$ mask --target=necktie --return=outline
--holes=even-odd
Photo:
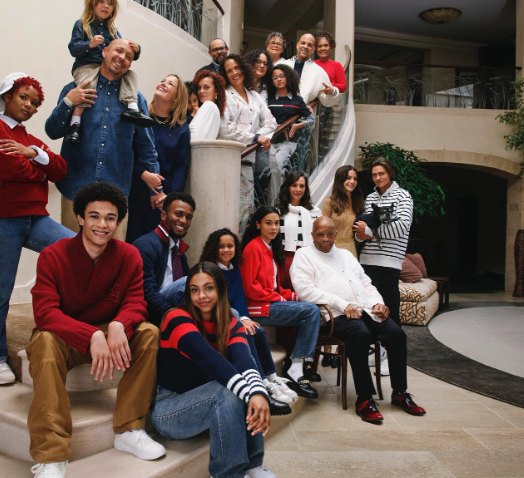
[[[175,245],[172,248],[171,253],[171,257],[172,271],[173,281],[175,281],[184,276],[178,247],[179,246]]]

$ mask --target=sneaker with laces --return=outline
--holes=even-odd
[[[51,463],[42,463],[36,464],[31,468],[31,472],[36,476],[33,478],[64,478],[66,475],[66,468],[69,461],[61,461],[63,462]]]
[[[151,439],[144,429],[137,429],[128,431],[115,435],[114,446],[117,450],[128,452],[144,460],[153,460],[165,455],[167,450],[160,444]]]
[[[373,352],[369,354],[368,361],[369,368],[370,367],[374,367],[375,365],[375,355],[374,350]],[[381,345],[380,350],[380,356],[381,364],[386,358],[386,352],[385,350]]]
[[[270,382],[266,385],[266,389],[271,395],[274,399],[289,404],[293,402],[293,399],[289,396],[283,393],[280,388],[275,383],[271,382]]]
[[[0,363],[0,384],[6,384],[13,383],[15,380],[15,376],[10,367],[6,362],[2,362],[4,363]]]
[[[389,370],[389,366],[387,357],[381,362],[380,371],[381,376],[389,376],[390,374]]]
[[[246,471],[246,477],[253,478],[277,478],[275,474],[268,469],[266,465],[261,465],[261,466],[247,470]]]
[[[298,394],[292,390],[286,385],[289,381],[289,380],[285,378],[276,376],[278,377],[272,382],[272,383],[278,386],[281,392],[286,395],[290,397],[294,400],[298,399]]]

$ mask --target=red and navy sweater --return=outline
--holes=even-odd
[[[186,312],[180,309],[174,309],[168,313],[160,331],[160,347],[157,363],[158,373],[157,377],[158,385],[178,393],[184,393],[214,380],[226,387],[247,403],[253,395],[260,394],[267,397],[267,393],[261,379],[247,345],[245,329],[240,322],[232,317],[227,339],[227,357],[220,354],[216,349],[216,323],[203,321],[207,338],[199,331],[196,321]]]

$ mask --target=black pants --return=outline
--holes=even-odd
[[[407,390],[407,364],[406,335],[400,326],[389,317],[384,322],[376,322],[364,311],[360,319],[347,319],[345,315],[336,316],[333,336],[345,342],[347,356],[352,370],[356,392],[359,397],[369,397],[376,393],[368,363],[368,351],[373,339],[378,339],[387,348],[391,386],[395,392],[403,392]]]
[[[399,325],[401,324],[400,319],[400,299],[399,282],[400,270],[391,268],[371,265],[362,265],[363,268],[366,274],[371,280],[373,285],[378,290],[390,312],[390,317]]]

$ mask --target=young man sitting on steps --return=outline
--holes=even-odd
[[[37,328],[27,349],[30,362],[29,369],[34,385],[34,397],[29,411],[28,426],[31,440],[30,453],[37,464],[31,470],[39,478],[49,477],[64,478],[70,453],[72,428],[69,399],[65,386],[67,371],[83,363],[92,363],[91,372],[95,380],[103,381],[107,374],[112,379],[114,367],[125,372],[118,386],[116,404],[113,417],[114,445],[118,450],[126,451],[146,460],[157,459],[165,454],[165,448],[151,439],[144,430],[146,413],[155,394],[158,329],[146,321],[147,311],[143,295],[142,260],[135,247],[112,238],[127,211],[127,198],[121,190],[112,184],[102,182],[87,185],[76,193],[73,207],[81,229],[76,237],[62,240],[46,248],[38,259],[36,283],[32,290],[34,315]]]

